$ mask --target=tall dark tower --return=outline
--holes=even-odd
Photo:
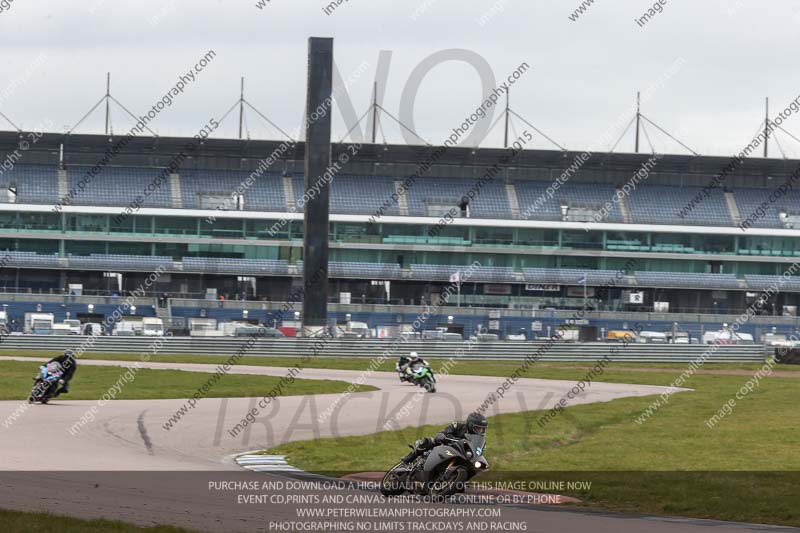
[[[303,306],[303,336],[318,334],[327,324],[329,235],[329,184],[320,179],[329,171],[331,163],[331,131],[333,56],[333,39],[311,37],[309,41],[307,84],[305,156],[305,189],[309,200],[304,206],[304,280],[305,292]]]

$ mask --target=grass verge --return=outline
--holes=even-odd
[[[800,508],[795,504],[800,472],[800,418],[797,414],[797,382],[791,378],[768,377],[751,393],[736,402],[735,410],[711,430],[704,424],[746,383],[748,376],[694,375],[685,386],[696,390],[675,395],[641,426],[633,421],[649,406],[655,397],[623,398],[611,402],[573,406],[542,428],[537,422],[544,412],[531,412],[491,416],[486,455],[493,467],[483,480],[526,481],[591,481],[590,490],[560,491],[582,499],[587,506],[618,511],[800,526]],[[408,450],[405,444],[442,429],[436,425],[374,434],[369,436],[295,442],[272,449],[270,453],[286,455],[291,464],[310,471],[341,473],[384,470]],[[608,369],[599,380],[667,386],[678,376],[672,372],[633,372]],[[585,371],[573,368],[541,368],[535,367],[526,377],[581,380]]]
[[[141,533],[191,533],[190,530],[168,526],[140,527],[122,522],[105,520],[85,520],[45,513],[36,513],[12,511],[0,509],[0,521],[3,525],[3,531],[10,533]]]
[[[120,378],[128,372],[128,368],[116,367],[83,366],[79,364],[67,396],[59,396],[59,400],[95,400],[107,393],[110,387],[119,381],[123,386],[115,398],[121,400],[172,399],[190,398],[207,381],[211,374],[173,370],[141,369],[134,373],[135,379],[127,384]],[[204,396],[211,398],[240,397],[261,397],[280,382],[281,377],[229,374],[223,376]],[[26,400],[32,387],[32,378],[38,371],[40,363],[17,361],[0,361],[0,400]],[[291,385],[280,389],[282,395],[328,394],[344,392],[350,385],[344,381],[295,379]],[[359,391],[377,390],[369,386],[359,386]]]

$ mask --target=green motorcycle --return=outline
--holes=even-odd
[[[410,368],[411,380],[413,384],[418,385],[423,388],[428,392],[432,393],[436,393],[436,380],[433,372],[429,365],[417,362],[419,363],[413,363]]]

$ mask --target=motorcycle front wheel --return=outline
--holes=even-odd
[[[405,483],[408,472],[408,464],[401,462],[399,462],[388,471],[386,472],[381,481],[380,491],[383,496],[398,496],[406,491]],[[401,470],[406,470],[404,475],[399,474]]]
[[[469,474],[466,467],[462,465],[458,465],[446,469],[434,480],[430,482],[428,490],[429,495],[435,497],[444,497],[453,495],[461,489],[469,478]]]

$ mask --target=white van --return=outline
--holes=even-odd
[[[163,319],[156,317],[144,317],[142,320],[142,336],[164,336],[164,328]]]
[[[67,319],[63,321],[63,324],[67,326],[69,330],[68,332],[69,334],[80,335],[81,333],[81,324],[79,320],[75,319]]]
[[[668,342],[667,336],[664,332],[646,331],[642,331],[638,333],[637,342],[641,343],[664,344]]]

